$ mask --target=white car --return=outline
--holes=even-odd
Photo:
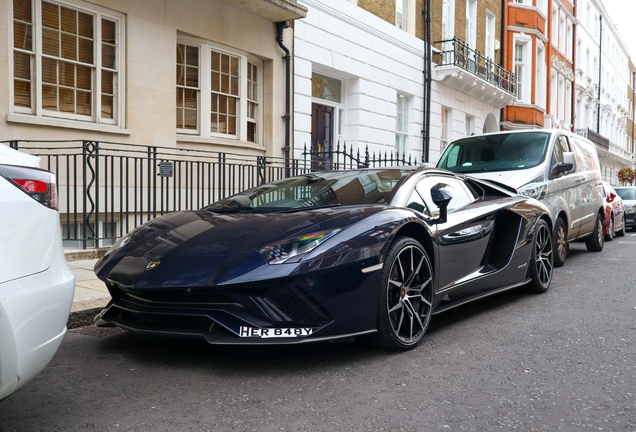
[[[39,168],[39,158],[22,153],[0,144],[0,400],[4,399],[33,378],[46,367],[58,349],[66,332],[66,327],[74,295],[75,277],[68,267],[63,252],[58,212],[56,208],[56,196],[55,175]]]

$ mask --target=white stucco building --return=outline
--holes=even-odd
[[[300,159],[304,148],[318,150],[345,144],[363,153],[367,146],[370,152],[404,153],[421,161],[423,146],[424,41],[414,35],[415,2],[405,2],[410,9],[402,12],[407,19],[395,26],[347,0],[298,0],[308,8],[307,18],[295,22],[295,43],[294,154]],[[499,93],[487,83],[457,67],[433,65],[431,93],[429,161],[435,164],[446,142],[468,134],[483,132],[487,116],[494,127],[498,127],[500,107],[514,98],[511,94]]]
[[[600,0],[580,0],[578,6],[578,16],[576,62],[576,130],[596,142],[604,180],[614,185],[619,184],[616,174],[618,170],[624,167],[633,167],[631,143],[632,138],[628,133],[628,120],[632,109],[630,98],[633,86],[629,64],[630,60],[629,52]]]

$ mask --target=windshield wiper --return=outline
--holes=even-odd
[[[289,208],[281,211],[287,213],[291,212],[302,211],[319,209],[326,208],[338,207],[342,204],[338,203],[333,203],[335,204],[329,204],[313,206],[308,206]]]

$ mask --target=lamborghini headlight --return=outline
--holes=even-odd
[[[304,254],[308,253],[338,233],[340,229],[329,230],[314,232],[267,245],[258,251],[268,264],[279,264],[284,263],[296,257],[300,258]]]

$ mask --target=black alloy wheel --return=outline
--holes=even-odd
[[[432,268],[429,258],[420,243],[409,237],[400,237],[393,242],[386,256],[380,292],[378,314],[378,333],[373,336],[376,344],[385,349],[396,350],[407,350],[416,346],[425,334],[431,318],[433,291]]]
[[[535,232],[533,238],[532,253],[529,265],[529,274],[531,281],[527,287],[529,291],[537,293],[544,293],[550,288],[553,272],[554,251],[552,234],[548,225],[544,220],[539,220],[535,227]]]
[[[598,214],[595,222],[595,226],[593,231],[591,235],[587,238],[586,243],[586,247],[588,251],[597,252],[603,250],[605,236],[604,233],[604,224],[603,219],[600,214]]]
[[[568,252],[569,246],[567,239],[567,228],[565,223],[563,219],[559,217],[556,222],[554,230],[554,242],[556,251],[553,262],[555,267],[559,267],[563,266],[566,260]]]

